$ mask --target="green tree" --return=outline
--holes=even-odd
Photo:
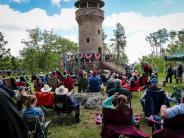
[[[184,49],[184,30],[183,30],[176,32],[174,31],[170,32],[172,36],[170,36],[170,42],[167,47],[166,50],[166,54],[171,54],[179,51],[183,51]]]
[[[28,70],[29,72],[34,73],[32,72],[37,72],[39,70],[38,66],[39,52],[39,48],[41,44],[42,37],[41,36],[41,30],[38,28],[33,29],[27,30],[28,35],[28,39],[27,40],[23,39],[22,42],[25,46],[23,50],[20,53],[24,60],[23,59],[23,64],[24,68]]]
[[[148,41],[152,49],[152,52],[153,54],[159,56],[157,55],[162,55],[163,51],[164,51],[163,46],[168,40],[168,33],[166,29],[164,28],[162,29],[160,29],[156,32],[150,33],[150,35],[148,36],[146,36],[146,41]],[[159,49],[159,54],[158,51],[158,47]]]
[[[5,47],[8,42],[6,41],[3,34],[2,33],[1,31],[0,34],[0,68],[2,68],[6,69],[10,68],[11,64],[10,61],[11,63],[11,58],[10,49],[8,49]]]
[[[110,54],[110,48],[109,50],[108,46],[105,42],[105,41],[107,37],[107,33],[106,35],[103,28],[102,30],[102,34],[103,48],[103,54],[106,54],[104,55],[109,54]]]
[[[28,38],[27,40],[23,40],[22,43],[26,45],[25,46],[23,50],[22,49],[21,54],[23,61],[23,67],[27,70],[32,73],[34,72],[38,72],[42,71],[43,72],[47,72],[53,70],[54,70],[60,66],[61,58],[64,53],[68,53],[69,52],[73,54],[76,54],[78,51],[78,45],[75,43],[66,39],[56,35],[51,29],[51,31],[43,30],[43,31],[38,28],[34,29],[32,29],[27,31],[28,33]]]
[[[124,64],[123,63],[128,61],[125,52],[126,42],[127,44],[126,39],[125,30],[123,26],[119,23],[116,24],[116,29],[112,31],[114,31],[114,38],[110,40],[113,42],[111,46],[116,54],[117,58],[116,63],[116,65],[120,64]]]

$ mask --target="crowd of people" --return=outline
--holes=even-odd
[[[76,85],[78,88],[78,93],[100,93],[103,89],[103,87],[106,87],[106,91],[107,97],[102,104],[102,108],[108,108],[119,111],[123,114],[127,114],[131,115],[132,119],[132,125],[136,122],[132,107],[131,106],[132,92],[139,92],[144,91],[144,94],[140,100],[145,116],[149,118],[157,121],[161,121],[162,119],[171,118],[180,114],[184,114],[184,109],[183,105],[184,101],[184,94],[180,90],[175,87],[173,89],[174,93],[170,96],[163,90],[158,87],[158,69],[155,65],[153,72],[148,63],[142,65],[143,74],[141,74],[132,66],[133,72],[132,70],[127,74],[111,72],[107,75],[102,72],[95,69],[88,72],[83,70],[77,74],[73,73],[63,72],[56,71],[50,72],[46,75],[42,73],[38,74],[32,74],[31,80],[24,74],[19,77],[15,78],[6,79],[1,77],[0,80],[0,93],[4,93],[2,96],[8,100],[12,100],[12,104],[10,108],[14,108],[12,109],[20,118],[20,120],[16,120],[21,122],[23,126],[25,125],[23,121],[20,121],[22,117],[29,115],[34,116],[38,116],[40,121],[44,124],[45,122],[45,117],[44,112],[40,106],[38,105],[42,105],[47,107],[49,106],[53,107],[55,100],[60,103],[62,95],[66,96],[67,101],[65,104],[70,106],[71,111],[75,111],[75,119],[76,123],[80,123],[80,101],[74,98],[72,94]],[[168,75],[166,81],[170,76],[171,66],[168,69]],[[47,92],[48,96],[46,100],[43,100],[43,94],[46,95]],[[34,93],[29,82],[32,81],[34,88]],[[171,102],[175,103],[173,107],[169,108]],[[13,114],[8,114],[8,110],[7,112],[8,115],[13,118]],[[178,72],[178,77],[181,77],[181,73]],[[25,138],[26,133],[22,133]],[[178,64],[178,71],[180,66]],[[172,82],[171,78],[169,82]]]

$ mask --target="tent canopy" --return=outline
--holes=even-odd
[[[164,57],[166,61],[179,61],[184,60],[184,51],[179,51],[181,52],[177,52],[170,55]]]

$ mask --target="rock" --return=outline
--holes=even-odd
[[[83,108],[92,109],[96,109],[100,107],[101,107],[102,103],[102,101],[106,98],[100,93],[77,93],[79,94],[75,94],[74,97],[80,102],[81,106],[85,107]]]

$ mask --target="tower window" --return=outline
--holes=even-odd
[[[97,7],[97,3],[95,2],[88,2],[88,7]]]
[[[87,6],[87,2],[84,2],[80,4],[80,8],[86,8]]]
[[[89,38],[87,38],[87,43],[89,43]]]
[[[100,34],[100,30],[98,30],[98,34]]]

